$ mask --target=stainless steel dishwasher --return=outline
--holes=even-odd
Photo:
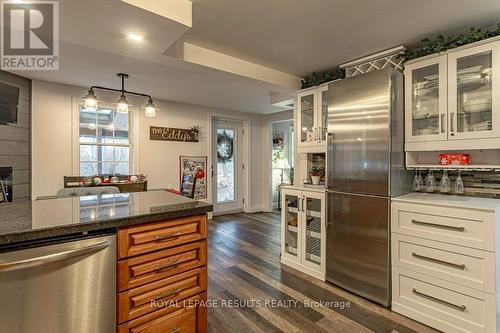
[[[15,248],[0,254],[0,320],[2,332],[17,333],[106,333],[116,332],[116,244],[115,235],[101,235],[83,239],[52,240],[49,244],[36,244],[26,248]]]

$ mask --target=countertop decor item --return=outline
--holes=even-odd
[[[440,165],[470,165],[471,163],[470,155],[468,154],[440,154],[439,157],[440,161]]]
[[[444,37],[442,34],[432,38],[426,38],[422,40],[422,46],[414,49],[408,49],[405,54],[406,61],[426,56],[432,54],[441,52],[458,47],[475,42],[500,35],[500,23],[498,23],[495,29],[489,30],[482,30],[481,28],[471,27],[469,31],[453,36]]]
[[[313,186],[314,185],[319,185],[321,177],[324,175],[324,169],[322,168],[316,167],[312,167],[310,170],[310,174]]]

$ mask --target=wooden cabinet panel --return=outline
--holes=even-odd
[[[119,246],[118,251],[119,259],[135,256],[167,248],[204,239],[207,237],[207,218],[204,214],[203,216],[195,216],[183,218],[162,222],[151,223],[146,225],[134,226],[119,230],[118,235]]]
[[[159,309],[166,304],[170,304],[193,296],[207,290],[207,271],[206,266],[198,269],[192,270],[139,287],[119,294],[118,297],[118,322],[123,323],[129,320],[134,319]]]
[[[199,303],[207,301],[207,294],[203,293],[196,296],[177,303],[178,304],[165,307],[159,310],[119,326],[117,332],[121,333],[203,333],[207,332],[207,314],[206,307]]]
[[[149,283],[193,269],[206,265],[206,241],[201,241],[155,252],[138,257],[122,260],[118,262],[118,290],[119,292]]]

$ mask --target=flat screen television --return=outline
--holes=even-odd
[[[17,123],[18,110],[19,96],[20,88],[6,84],[0,82],[0,124],[13,123]]]

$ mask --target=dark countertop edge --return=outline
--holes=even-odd
[[[83,233],[84,232],[103,230],[131,226],[177,218],[199,215],[208,213],[213,211],[213,206],[209,204],[193,208],[187,210],[153,213],[113,219],[96,221],[97,222],[86,222],[75,224],[71,224],[60,226],[50,227],[46,229],[32,230],[27,230],[0,235],[0,248],[3,246],[11,246],[14,244],[37,240],[49,239],[60,236]]]

